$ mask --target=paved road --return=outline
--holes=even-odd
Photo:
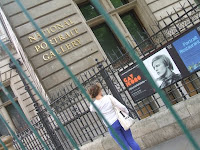
[[[164,142],[158,145],[157,145],[154,147],[146,149],[144,150],[195,150],[188,140],[185,135],[180,135],[182,136],[179,136],[175,138]],[[191,132],[196,141],[199,145],[200,147],[200,128],[198,129],[196,129]]]

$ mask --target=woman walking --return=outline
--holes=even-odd
[[[103,115],[105,118],[115,131],[120,139],[124,144],[126,146],[126,150],[129,150],[129,146],[130,148],[131,146],[132,150],[140,150],[140,148],[138,144],[135,141],[132,136],[131,130],[130,129],[126,131],[123,128],[119,122],[117,118],[117,115],[115,111],[114,107],[116,107],[122,111],[128,114],[129,113],[126,107],[122,104],[115,98],[111,95],[107,95],[103,96],[101,86],[98,84],[93,84],[88,90],[89,95],[94,99],[94,103]],[[124,150],[122,144],[118,142],[117,138],[112,134],[110,129],[108,127],[109,132],[114,139],[119,145],[122,149],[123,150]],[[90,110],[91,112],[95,112],[95,110],[91,104],[90,106]]]

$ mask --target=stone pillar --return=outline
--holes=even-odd
[[[1,138],[0,136],[1,139],[4,143],[8,149],[9,150],[15,150],[15,148],[13,146],[13,138],[10,136],[2,136]],[[4,150],[3,146],[0,144],[0,150]]]

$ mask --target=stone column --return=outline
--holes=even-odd
[[[1,138],[0,136],[1,139],[4,143],[8,149],[9,150],[15,150],[15,148],[13,146],[13,138],[10,136],[2,136]],[[4,150],[3,146],[0,144],[0,150]]]

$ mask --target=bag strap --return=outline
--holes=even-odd
[[[114,106],[114,104],[111,98],[109,96],[109,98],[111,101],[113,108],[117,108]]]
[[[111,98],[109,96],[109,98],[111,101],[113,108],[117,111],[122,114],[123,117],[125,117],[123,113],[122,112],[118,107],[114,106],[114,104]]]

